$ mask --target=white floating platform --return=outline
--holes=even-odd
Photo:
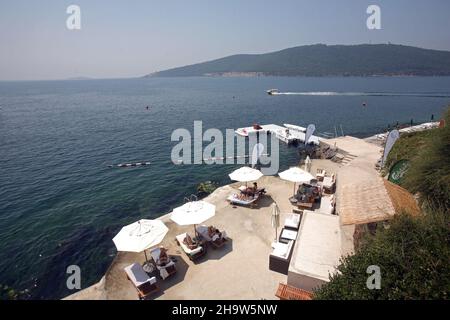
[[[285,124],[285,127],[273,124],[268,125],[260,125],[261,129],[255,129],[252,125],[252,127],[239,128],[235,130],[235,133],[239,135],[244,137],[248,137],[249,135],[256,134],[257,132],[274,134],[278,139],[288,144],[305,141],[305,133],[306,129],[302,127],[293,125]],[[319,145],[319,137],[315,136],[310,136],[309,142],[314,144]]]

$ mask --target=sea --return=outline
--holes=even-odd
[[[176,143],[171,138],[173,131],[182,128],[193,131],[194,121],[202,121],[203,130],[214,128],[222,131],[259,124],[293,124],[303,126],[314,124],[318,133],[364,137],[379,133],[397,124],[426,122],[439,119],[450,102],[450,77],[329,77],[315,78],[293,77],[198,77],[194,78],[148,78],[97,80],[36,81],[0,82],[0,284],[25,293],[21,297],[33,299],[58,299],[75,292],[67,288],[68,266],[80,266],[82,289],[100,280],[117,253],[112,239],[122,226],[143,218],[152,219],[167,213],[184,202],[184,197],[196,193],[198,183],[211,180],[221,186],[230,182],[228,174],[240,165],[176,165],[171,160],[171,151]],[[280,143],[280,171],[298,163],[300,155],[297,148]],[[120,163],[150,161],[151,166],[128,168],[109,167]],[[270,97],[265,91],[276,87],[282,94]]]

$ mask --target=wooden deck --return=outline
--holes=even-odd
[[[312,300],[312,293],[295,287],[290,286],[286,284],[280,283],[277,291],[275,295],[281,300]]]

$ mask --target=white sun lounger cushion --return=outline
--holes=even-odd
[[[151,250],[150,253],[153,259],[157,264],[159,259],[160,253],[160,248],[155,248]],[[158,265],[156,266],[158,270],[165,269],[175,264],[172,260],[169,259],[169,262],[164,265],[165,266],[160,266]]]
[[[232,194],[226,199],[232,203],[240,204],[244,205],[248,205],[258,200],[258,195],[255,197],[249,200],[247,200],[239,199],[239,196],[236,194]]]
[[[276,242],[272,244],[273,250],[271,254],[272,255],[286,260],[289,256],[292,248],[293,241],[289,241],[288,244],[285,244],[280,242]]]
[[[160,254],[160,250],[159,248],[155,248],[151,250],[150,253],[154,261],[157,262],[159,259]]]
[[[198,248],[192,249],[188,248],[184,243],[184,240],[186,236],[186,233],[184,233],[177,236],[176,237],[177,241],[181,244],[180,245],[185,252],[190,255],[194,255],[202,251],[202,247],[200,246],[196,247]]]
[[[333,179],[331,178],[333,177],[325,177],[323,181],[323,187],[329,188],[333,187],[334,183]]]
[[[148,282],[152,284],[156,283],[156,278],[154,277],[150,278],[144,270],[141,265],[137,263],[133,263],[133,264],[125,268],[124,269],[130,279],[136,287],[139,287],[144,284]]]
[[[293,213],[295,214],[290,214],[286,217],[284,225],[286,227],[297,229],[299,228],[300,221],[301,216],[298,214]]]

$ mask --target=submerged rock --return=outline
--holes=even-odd
[[[200,199],[201,198],[205,197],[213,192],[218,188],[218,183],[210,181],[204,181],[206,182],[201,182],[197,187],[197,195]]]

